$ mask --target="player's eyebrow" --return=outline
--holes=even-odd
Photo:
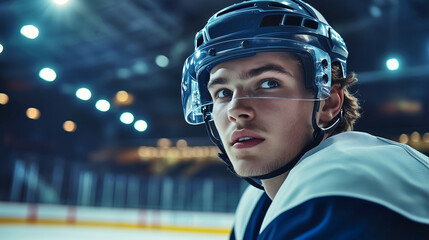
[[[243,79],[251,78],[262,74],[266,72],[272,71],[288,75],[293,77],[293,75],[283,67],[277,64],[266,64],[266,65],[253,69],[250,70],[240,77]]]
[[[218,78],[210,79],[207,85],[208,90],[209,89],[213,87],[215,85],[222,85],[226,83],[228,81],[225,78],[219,77]]]
[[[241,75],[240,76],[241,79],[246,79],[258,76],[266,72],[272,71],[288,75],[293,77],[293,75],[283,67],[279,65],[275,64],[267,64],[260,67],[252,69]],[[219,78],[210,79],[207,85],[208,90],[214,86],[215,85],[220,85],[224,84],[228,82],[228,80],[222,77],[217,77]]]

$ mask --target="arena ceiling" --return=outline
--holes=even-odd
[[[21,0],[8,0],[0,2],[0,42],[4,48],[0,55],[0,91],[10,96],[7,105],[0,105],[2,144],[4,149],[16,151],[54,151],[79,155],[104,146],[135,146],[147,143],[163,137],[175,139],[185,138],[198,144],[208,144],[203,126],[188,126],[184,121],[180,99],[180,86],[182,65],[187,56],[193,52],[193,37],[215,12],[236,2],[231,0],[198,1],[192,0],[95,0],[91,1],[71,0],[67,5],[57,6],[50,0],[25,1]],[[429,110],[427,92],[429,84],[429,4],[423,0],[365,0],[359,1],[313,0],[308,2],[321,11],[327,20],[345,39],[350,53],[348,70],[357,73],[362,82],[354,89],[363,99],[363,118],[357,123],[357,129],[391,137],[414,131],[429,132]],[[146,132],[136,132],[134,128],[119,121],[119,115],[125,111],[132,112],[137,119],[143,119],[149,124]],[[121,107],[113,104],[114,94],[123,89],[133,95],[134,100],[131,105]],[[21,26],[31,24],[39,27],[40,33],[36,39],[27,39],[20,34]],[[46,82],[39,78],[39,70],[45,67],[54,68],[58,76],[54,82]],[[95,101],[102,98],[112,101],[112,108],[107,112],[99,112],[94,108]],[[92,90],[92,98],[87,101],[78,100],[74,92],[81,87],[86,87]],[[385,62],[389,57],[397,57],[401,64],[400,69],[393,72],[386,71]],[[40,109],[41,117],[37,120],[27,119],[25,112],[30,106]],[[77,123],[77,130],[72,133],[62,131],[62,125],[67,119]],[[160,54],[169,59],[167,67],[160,67],[155,61]]]

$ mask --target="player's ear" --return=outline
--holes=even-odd
[[[328,127],[330,122],[338,115],[342,107],[344,99],[344,93],[342,89],[341,88],[340,84],[334,84],[331,88],[330,97],[323,101],[321,105],[321,109],[319,111],[319,124],[323,127]]]

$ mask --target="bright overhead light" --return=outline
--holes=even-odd
[[[129,94],[125,91],[121,90],[123,91],[119,91],[115,94],[117,95],[115,96],[117,101],[123,103],[127,101],[129,97]]]
[[[55,71],[53,69],[49,68],[44,68],[40,70],[39,75],[40,78],[46,81],[51,82],[55,80],[57,76]]]
[[[0,93],[0,104],[3,105],[7,104],[9,100],[9,99],[8,95],[4,93]]]
[[[21,28],[20,33],[24,36],[30,39],[34,39],[38,37],[39,33],[39,32],[38,28],[33,25],[26,25]]]
[[[131,124],[134,120],[134,118],[133,114],[132,114],[129,112],[125,112],[123,113],[122,113],[120,117],[120,121],[125,124]]]
[[[395,58],[391,58],[386,61],[386,65],[388,69],[388,70],[393,71],[398,70],[400,65],[398,59]]]
[[[401,134],[399,137],[399,142],[405,144],[407,144],[409,140],[409,139],[408,135],[404,134]]]
[[[169,63],[169,59],[165,56],[163,55],[158,55],[155,60],[156,64],[160,67],[167,67]]]
[[[374,5],[373,4],[370,8],[370,13],[373,17],[377,18],[381,16],[382,15],[382,11],[381,10],[378,6]]]
[[[0,46],[0,53],[2,53],[4,48],[3,49],[3,45],[1,43]]]
[[[108,111],[110,108],[110,104],[107,100],[101,99],[102,100],[98,100],[95,105],[98,110],[104,112]]]
[[[137,131],[142,132],[146,131],[148,126],[146,122],[147,121],[141,120],[139,120],[134,123],[134,127]]]
[[[139,74],[143,74],[147,73],[149,69],[146,63],[140,60],[136,62],[135,62],[132,67],[132,69],[135,73]]]
[[[28,118],[35,120],[39,119],[41,114],[39,110],[36,108],[29,108],[26,110],[26,114]]]
[[[82,100],[86,101],[90,99],[92,94],[90,90],[86,88],[81,88],[77,90],[75,96],[76,94],[76,97]]]
[[[414,132],[410,135],[410,140],[413,142],[419,142],[421,140],[421,136],[419,132],[416,131]]]
[[[68,0],[53,0],[51,1],[58,5],[64,5],[68,3],[70,1]]]
[[[134,98],[133,95],[125,91],[122,90],[117,92],[114,98],[114,101],[115,105],[120,106],[125,106],[130,105],[134,102]]]
[[[65,121],[63,124],[63,129],[68,132],[72,132],[76,131],[76,129],[77,127],[75,122],[68,120],[69,121]]]

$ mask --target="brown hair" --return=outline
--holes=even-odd
[[[353,130],[353,127],[356,121],[361,115],[359,111],[360,109],[358,98],[352,93],[350,93],[349,88],[357,82],[358,80],[355,73],[351,73],[344,78],[342,74],[341,70],[339,66],[333,63],[332,68],[332,86],[335,84],[339,84],[344,93],[344,100],[342,108],[343,108],[343,120],[330,135],[334,135],[339,133]]]

